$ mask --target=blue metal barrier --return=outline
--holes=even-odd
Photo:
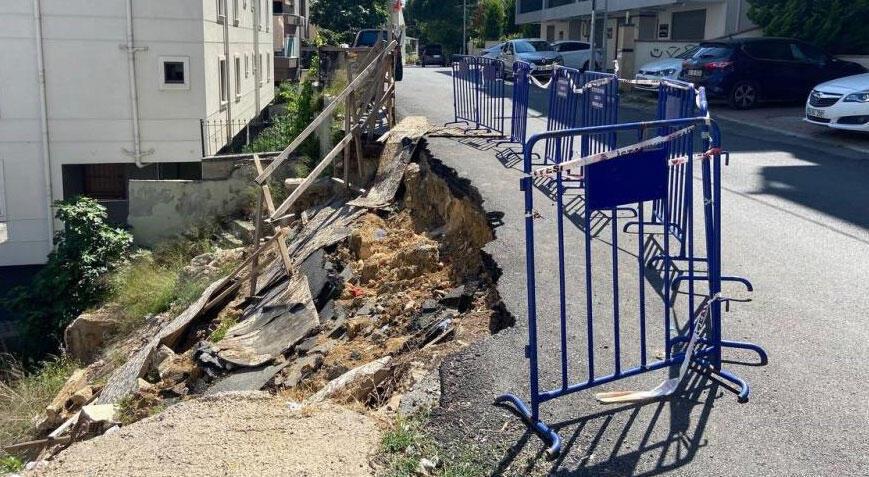
[[[553,70],[549,86],[549,98],[546,131],[569,129],[579,127],[579,112],[581,97],[580,89],[583,85],[582,72],[572,68],[560,67]],[[546,140],[543,158],[545,163],[554,163],[561,160],[571,160],[573,152],[573,136],[556,140]]]
[[[694,331],[696,317],[703,313],[708,317],[708,328],[692,358],[695,368],[735,384],[740,402],[748,401],[749,384],[722,367],[721,349],[727,347],[753,350],[764,364],[768,360],[765,351],[757,345],[723,340],[721,325],[721,166],[719,129],[712,119],[696,117],[549,131],[531,136],[524,149],[526,177],[520,180],[525,202],[526,258],[529,341],[525,351],[530,365],[530,406],[511,393],[497,397],[496,403],[513,405],[529,424],[548,444],[547,452],[552,458],[560,452],[560,438],[554,430],[540,419],[540,405],[565,395],[681,363],[685,358],[684,346]],[[687,293],[674,287],[671,278],[675,272],[670,233],[648,233],[645,211],[650,202],[660,204],[661,223],[674,223],[676,208],[684,219],[681,234],[687,260],[682,272],[687,279]],[[575,165],[586,166],[586,206],[581,214],[585,226],[569,231],[580,235],[583,245],[571,240],[565,228],[565,168]],[[534,198],[534,178],[549,177],[555,184],[554,226],[548,239],[557,238],[557,253],[550,247],[535,248],[537,211]],[[646,146],[630,146],[563,164],[559,143],[575,137],[614,137],[620,135],[632,138]],[[607,242],[596,240],[590,226],[590,216],[633,204],[638,212],[637,233],[620,235],[615,212],[610,216],[612,235]],[[695,198],[693,187],[684,187],[681,197],[671,194],[672,168],[677,166],[690,184],[699,160],[703,194]],[[542,141],[556,144],[554,164],[546,171],[530,173],[534,146]],[[558,270],[558,289],[539,290],[558,299],[537,301],[536,260],[542,260],[541,274]],[[548,328],[558,337],[553,354],[538,341],[538,328]],[[646,256],[660,250],[661,276],[646,267]],[[697,154],[692,139],[695,131],[709,132],[708,139]],[[649,359],[649,349],[659,338],[664,351],[662,360]],[[702,282],[696,268],[701,247],[705,249],[706,270]],[[637,273],[636,284],[625,283],[625,265],[631,262]],[[694,227],[695,207],[702,211],[703,225]],[[647,326],[654,315],[660,313],[660,327]],[[585,351],[571,356],[571,349],[581,349],[584,334]],[[660,133],[650,142],[645,136],[650,130]],[[636,335],[636,340],[621,339],[629,331]],[[538,204],[539,210],[553,210]],[[626,251],[634,247],[635,255]],[[580,276],[567,276],[577,271]]]
[[[530,94],[530,78],[532,67],[529,63],[521,61],[515,61],[513,65],[513,83],[512,102],[511,125],[511,134],[510,141],[517,144],[524,146],[527,138],[527,131],[528,113]]]
[[[473,129],[483,129],[504,134],[505,113],[505,106],[504,65],[501,60],[463,55],[454,55],[452,61],[454,114],[454,123],[461,123],[468,124]]]

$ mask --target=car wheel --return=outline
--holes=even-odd
[[[732,108],[737,109],[750,109],[757,105],[759,98],[759,92],[757,87],[754,83],[747,81],[739,81],[731,89],[729,96],[729,103]]]

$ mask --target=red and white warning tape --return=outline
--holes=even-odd
[[[567,161],[557,164],[537,169],[531,172],[531,176],[536,177],[544,177],[551,176],[561,171],[570,170],[605,161],[638,152],[644,149],[660,145],[686,135],[696,128],[692,125],[663,136],[659,136],[627,146]],[[708,151],[704,156],[704,158],[712,157]]]

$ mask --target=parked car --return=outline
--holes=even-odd
[[[869,132],[869,72],[837,79],[817,85],[810,94],[806,103],[805,112],[805,120],[810,123],[822,125],[837,129]]]
[[[420,61],[422,68],[428,65],[447,66],[447,58],[444,56],[441,45],[437,44],[432,44],[424,46],[420,57]]]
[[[556,65],[563,65],[563,57],[555,51],[549,43],[541,39],[515,39],[505,42],[498,57],[504,62],[506,72],[508,75],[512,74],[514,61],[520,60],[531,64],[533,68],[532,75],[537,76],[549,76]]]
[[[660,59],[641,65],[635,77],[638,80],[644,80],[657,81],[663,79],[678,79],[681,73],[683,62],[693,55],[698,47],[693,47],[681,54],[674,57]],[[636,85],[635,88],[651,91],[658,91],[657,86],[652,86]]]
[[[588,70],[591,64],[591,44],[581,41],[564,40],[553,42],[552,48],[562,56],[564,66],[581,70],[583,71]],[[598,70],[603,62],[601,52],[597,50],[595,56],[594,70]]]
[[[502,42],[487,48],[481,51],[479,56],[486,58],[494,59],[498,58],[503,47],[504,43]]]
[[[784,38],[745,38],[720,41],[702,42],[692,56],[684,62],[679,78],[706,87],[708,97],[726,98],[733,108],[746,109],[756,106],[759,101],[792,101],[803,100],[816,84],[833,79],[865,72],[865,68],[858,64],[834,58],[813,45],[799,40]]]

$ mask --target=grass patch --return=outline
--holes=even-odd
[[[235,316],[229,316],[222,319],[218,325],[210,335],[207,340],[213,343],[216,343],[224,339],[228,330],[238,323],[238,318]]]
[[[381,440],[381,457],[385,462],[386,466],[385,477],[411,477],[419,475],[417,470],[422,459],[440,462],[438,466],[431,474],[440,477],[475,477],[489,475],[487,468],[482,464],[478,454],[470,448],[448,451],[444,449],[433,439],[425,433],[424,428],[429,415],[422,413],[409,417],[398,416],[392,428],[384,434]]]
[[[0,459],[0,472],[5,473],[14,473],[22,470],[24,466],[23,461],[17,457],[13,456],[5,456]]]
[[[44,414],[45,408],[57,394],[77,366],[75,362],[65,357],[49,359],[39,364],[37,368],[29,372],[18,362],[5,356],[0,363],[0,422],[0,443],[14,443],[36,438],[33,425],[35,420]],[[5,458],[2,465],[14,462]]]

